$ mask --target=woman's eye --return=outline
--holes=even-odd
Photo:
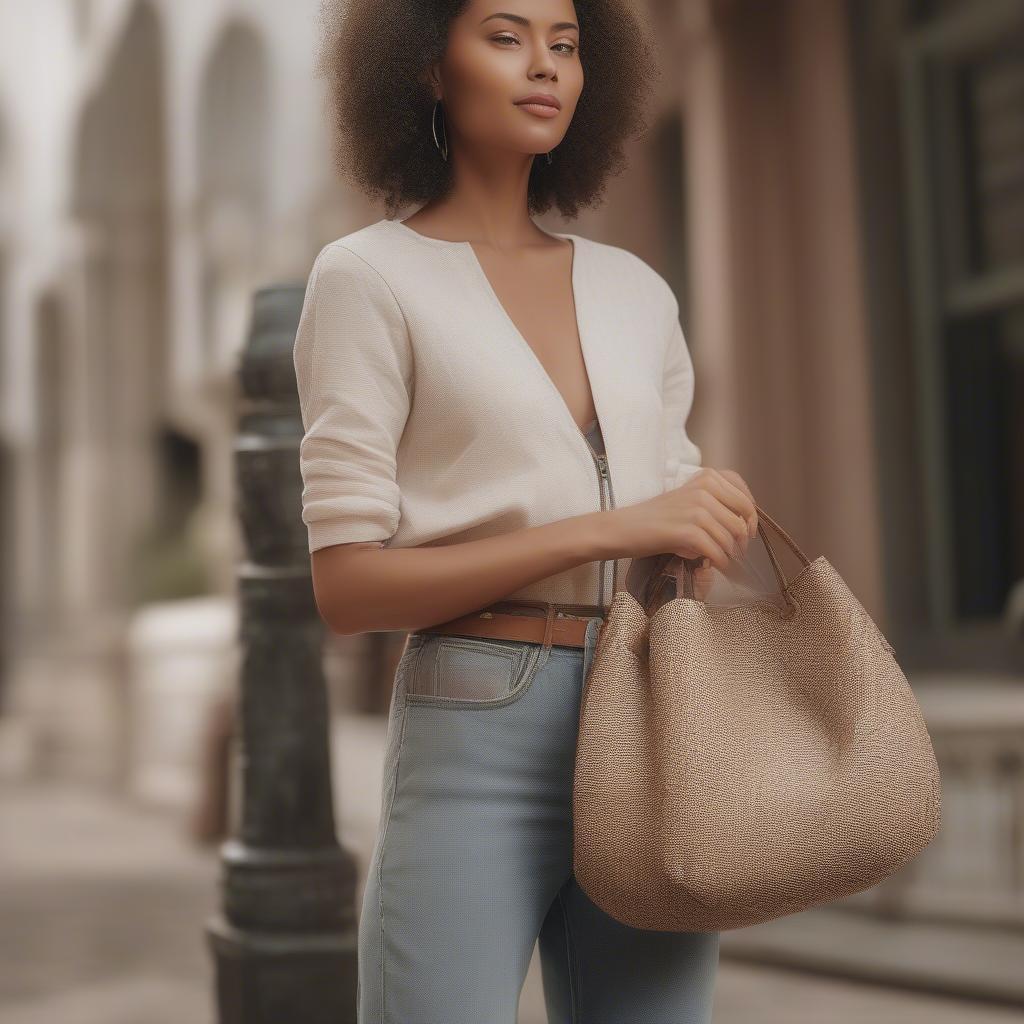
[[[506,34],[492,37],[493,41],[504,43],[517,43],[518,39],[513,35]],[[554,44],[554,48],[565,47],[560,52],[567,54],[571,54],[575,52],[577,48],[574,44],[566,42]]]

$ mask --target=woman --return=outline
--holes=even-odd
[[[327,244],[314,262],[294,351],[305,433],[299,453],[315,595],[321,615],[335,633],[411,630],[398,667],[390,708],[380,826],[363,895],[359,931],[358,1020],[364,1024],[512,1024],[535,942],[539,941],[545,998],[551,1022],[658,1024],[708,1021],[718,954],[718,933],[646,932],[621,925],[590,902],[572,875],[572,781],[581,693],[603,620],[628,560],[672,551],[725,569],[757,533],[753,498],[737,472],[705,468],[684,427],[693,399],[692,366],[670,286],[629,251],[572,234],[545,233],[531,217],[555,204],[565,216],[598,201],[607,176],[622,165],[622,142],[641,125],[641,98],[653,72],[640,24],[622,0],[434,0],[364,0],[328,10],[320,66],[330,79],[339,165],[353,182],[395,211],[412,202],[423,205],[406,220],[384,219]]]

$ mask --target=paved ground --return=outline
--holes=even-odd
[[[216,905],[217,855],[191,847],[178,823],[164,814],[146,811],[72,787],[17,786],[0,793],[0,881],[0,1019],[11,1024],[213,1024],[212,968],[202,935],[203,924]],[[1021,1012],[722,960],[717,990],[715,1024],[1006,1024],[1024,1021]],[[343,835],[364,866],[372,843],[379,786],[380,721],[355,718],[338,721],[335,764]],[[522,996],[520,1024],[545,1024],[536,956]]]

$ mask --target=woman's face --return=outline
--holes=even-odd
[[[583,74],[578,51],[581,42],[573,3],[569,0],[471,0],[450,26],[446,52],[437,67],[449,146],[487,146],[527,154],[547,153],[565,136],[583,86]],[[548,96],[555,107],[524,104],[523,100],[534,93]]]

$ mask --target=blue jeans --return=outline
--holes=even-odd
[[[581,694],[602,620],[590,618],[585,648],[549,646],[533,642],[411,634],[398,664],[389,715],[379,829],[364,890],[358,933],[358,1024],[515,1024],[520,993],[537,941],[549,1024],[708,1024],[719,950],[719,932],[681,933],[636,929],[620,923],[597,907],[577,885],[572,869],[573,830],[572,791]]]

